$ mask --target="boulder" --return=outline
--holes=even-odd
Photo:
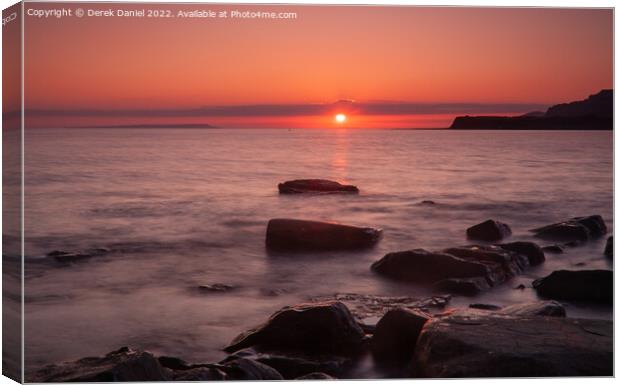
[[[404,308],[396,308],[388,311],[377,324],[374,334],[371,340],[371,350],[376,362],[393,365],[407,362],[411,359],[416,342],[420,332],[425,323],[432,317],[420,311],[411,310]]]
[[[123,347],[102,357],[89,357],[80,359],[76,361],[50,365],[44,367],[29,378],[27,382],[118,382],[141,381],[167,381],[171,379],[169,372],[164,369],[159,362],[151,353]]]
[[[172,381],[178,382],[197,381],[219,381],[228,379],[228,375],[224,372],[218,368],[210,367],[194,367],[189,369],[173,371],[172,376]]]
[[[494,314],[494,312],[465,313],[461,315],[457,312],[444,317],[437,317],[426,323],[416,344],[412,366],[416,376],[438,378],[487,377],[609,376],[613,375],[613,322],[604,320],[586,320],[555,317],[517,317]]]
[[[485,265],[475,261],[468,261],[447,253],[437,252],[432,252],[422,249],[414,249],[412,250],[388,253],[382,258],[371,265],[371,269],[377,273],[398,279],[426,283],[448,278],[456,277],[460,278],[484,276],[488,273]]]
[[[446,249],[440,252],[431,252],[421,249],[390,253],[371,265],[373,271],[393,278],[421,283],[432,283],[437,290],[468,295],[474,295],[484,290],[502,283],[511,278],[521,273],[530,265],[530,260],[540,264],[541,252],[537,246],[524,242],[516,242],[511,244],[482,246],[478,245],[463,246]]]
[[[490,219],[467,229],[467,238],[472,239],[486,241],[491,242],[500,240],[511,235],[511,230],[509,226],[501,222]]]
[[[605,256],[610,257],[608,258],[613,258],[613,236],[611,236],[607,239],[604,251]]]
[[[340,250],[368,248],[373,246],[380,240],[383,230],[374,228],[352,226],[325,222],[291,219],[273,219],[268,222],[266,237],[266,245],[269,249],[278,250]]]
[[[542,316],[562,317],[566,317],[566,311],[563,305],[555,301],[539,301],[527,303],[511,305],[498,310],[498,313],[507,315],[523,317]]]
[[[613,272],[609,270],[579,270],[575,271],[563,270],[558,270],[543,278],[533,281],[533,286],[540,296],[554,299],[565,300],[588,301],[613,304]]]
[[[316,194],[345,193],[351,193],[355,194],[359,193],[359,189],[355,186],[351,185],[345,185],[334,181],[319,179],[303,179],[299,180],[293,180],[278,184],[279,194],[293,194],[312,193]]]
[[[337,301],[322,302],[302,304],[290,307],[286,307],[273,314],[266,323],[237,336],[225,350],[230,353],[244,348],[256,346],[261,350],[302,351],[308,354],[332,354],[349,356],[357,354],[363,346],[365,334],[345,305]]]
[[[496,245],[506,250],[509,250],[527,256],[530,265],[533,266],[543,263],[545,260],[545,255],[543,250],[536,243],[530,242],[520,241],[515,242],[507,243]]]
[[[586,217],[576,217],[566,221],[549,225],[531,230],[536,237],[543,239],[566,242],[582,242],[603,236],[607,232],[607,228],[603,219],[599,214]]]
[[[235,381],[244,380],[256,381],[261,380],[282,380],[284,379],[278,371],[271,367],[257,361],[241,358],[237,358],[235,359],[224,362],[221,370],[227,374],[226,379]]]

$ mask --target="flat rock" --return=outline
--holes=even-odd
[[[373,247],[381,239],[382,233],[381,229],[366,227],[360,227],[327,222],[292,219],[271,219],[268,224],[266,234],[266,245],[269,249],[278,250],[353,250]]]
[[[278,184],[278,189],[280,194],[316,194],[345,193],[351,193],[355,194],[359,193],[359,189],[355,186],[342,184],[334,181],[321,179],[301,179],[299,180],[293,180]]]
[[[399,308],[388,311],[377,324],[374,334],[371,340],[371,350],[376,362],[385,364],[394,365],[407,362],[411,359],[417,339],[424,325],[431,317],[430,315],[420,311],[416,311],[403,308]]]
[[[101,357],[89,357],[70,362],[49,365],[36,372],[33,376],[29,378],[27,382],[119,382],[142,381],[167,381],[171,379],[170,375],[160,364],[157,358],[148,352],[133,350],[125,347]]]
[[[613,304],[613,272],[609,270],[558,270],[543,278],[533,281],[533,286],[540,296],[554,299],[597,302]]]
[[[225,350],[230,353],[249,347],[256,347],[260,350],[302,351],[308,354],[320,354],[355,355],[362,349],[365,334],[348,309],[343,303],[336,301],[327,301],[316,303],[306,303],[284,308],[272,315],[266,323],[237,336]]]
[[[471,227],[467,229],[466,233],[468,238],[471,239],[486,241],[491,242],[500,240],[511,235],[511,231],[510,227],[506,224],[495,220],[490,219]]]
[[[499,306],[491,304],[473,303],[474,304],[469,304],[469,308],[483,310],[490,310],[488,311],[500,310],[501,308],[501,306]]]
[[[489,312],[479,313],[465,313],[461,315],[457,312],[445,317],[435,318],[426,323],[416,344],[413,362],[414,375],[436,378],[485,377],[537,377],[560,376],[613,376],[613,322],[604,320],[586,320],[555,317],[535,317],[527,318],[493,314]]]
[[[576,217],[566,221],[553,224],[531,230],[536,237],[543,239],[566,242],[583,242],[600,237],[607,233],[607,228],[603,219],[599,214],[585,217]]]
[[[497,310],[499,314],[522,317],[544,316],[559,317],[566,317],[566,311],[563,305],[555,301],[552,300],[548,301],[540,301],[511,305]]]

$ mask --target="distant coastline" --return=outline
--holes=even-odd
[[[590,96],[584,100],[555,105],[551,107],[545,112],[533,112],[519,116],[459,116],[455,118],[449,129],[468,130],[593,130],[613,130],[613,90],[602,90],[598,93]]]

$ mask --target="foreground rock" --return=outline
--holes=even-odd
[[[534,302],[512,305],[499,309],[496,313],[506,315],[522,317],[544,316],[559,317],[566,317],[566,311],[563,305],[555,301],[538,301]]]
[[[486,241],[491,242],[498,241],[502,239],[511,235],[511,230],[509,226],[501,222],[490,219],[467,229],[467,238],[472,239]]]
[[[613,236],[611,236],[607,239],[604,251],[605,256],[610,257],[608,258],[613,258]]]
[[[562,222],[549,225],[531,230],[538,238],[549,240],[567,242],[583,242],[600,237],[607,233],[607,228],[603,219],[599,214],[586,217],[578,217]]]
[[[273,314],[266,323],[239,335],[232,342],[225,350],[230,353],[248,347],[260,347],[260,350],[300,350],[306,353],[353,355],[357,354],[362,348],[365,334],[345,305],[337,301],[326,301],[328,302],[300,304],[290,307],[286,307]]]
[[[412,365],[414,371],[413,375],[438,378],[477,377],[515,377],[578,376],[613,376],[613,325],[612,321],[596,320],[585,320],[554,317],[535,317],[527,318],[493,314],[477,314],[469,312],[462,314],[457,312],[448,316],[434,319],[426,323],[417,342]]]
[[[510,244],[487,246],[466,246],[446,249],[440,252],[431,252],[421,249],[390,253],[386,255],[380,260],[372,264],[371,269],[380,274],[394,278],[424,284],[433,284],[437,290],[459,293],[466,295],[472,295],[484,290],[502,283],[519,274],[530,265],[535,265],[544,261],[544,254],[538,246],[532,243],[524,242],[517,242]]]
[[[375,245],[380,240],[383,230],[374,228],[352,226],[333,223],[292,219],[273,219],[268,222],[266,237],[266,246],[271,249],[276,250],[345,250],[369,248]]]
[[[371,347],[372,353],[376,361],[382,364],[397,365],[407,362],[411,359],[416,342],[424,324],[432,317],[425,313],[402,308],[389,310],[377,324],[374,334],[371,340]]]
[[[345,185],[334,181],[319,179],[303,179],[299,180],[287,181],[278,185],[278,187],[280,194],[289,194],[318,193],[322,194],[339,193],[351,193],[355,194],[359,193],[359,189],[355,186],[351,185]]]
[[[558,270],[543,278],[533,281],[533,286],[540,296],[562,300],[590,301],[613,304],[613,272],[609,270],[580,270],[576,271],[562,270]]]

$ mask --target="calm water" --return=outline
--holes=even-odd
[[[527,229],[580,215],[601,214],[612,230],[612,132],[560,132],[276,130],[42,130],[26,132],[26,252],[28,256],[26,286],[26,363],[29,370],[49,362],[102,354],[125,344],[195,361],[223,359],[221,348],[240,332],[266,319],[273,311],[316,295],[343,293],[426,296],[426,289],[381,278],[369,271],[369,265],[389,251],[417,248],[437,249],[466,243],[465,228],[492,217],[512,225],[514,239],[531,239]],[[263,246],[266,222],[274,216],[326,220],[384,228],[385,237],[375,249],[363,252],[269,255]],[[612,268],[602,255],[604,239],[549,257],[545,264],[477,298],[453,298],[453,307],[475,302],[514,303],[536,299],[533,289],[513,290],[520,282],[529,287],[532,279],[583,261],[587,268]],[[278,196],[276,184],[287,179],[323,177],[360,186],[360,196]],[[90,247],[107,247],[123,251],[63,268],[40,263],[40,256],[54,249],[72,250]],[[568,304],[569,316],[611,318],[611,309]],[[220,294],[196,293],[195,285],[221,283],[238,286],[237,290]],[[421,200],[434,200],[435,206],[420,205]]]

